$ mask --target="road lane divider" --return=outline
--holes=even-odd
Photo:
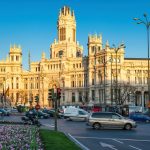
[[[143,150],[139,148],[131,145],[128,146],[137,150]]]
[[[81,150],[91,150],[88,148],[80,142],[69,133],[67,134],[69,138],[70,139],[80,147],[83,149]]]

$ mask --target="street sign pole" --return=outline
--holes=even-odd
[[[55,131],[57,131],[57,98],[55,98]]]
[[[54,93],[53,97],[54,95],[53,99],[54,97],[55,110],[55,131],[57,131],[57,88],[55,84],[54,89]]]

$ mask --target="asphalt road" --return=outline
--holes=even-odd
[[[63,119],[58,119],[58,130],[65,132],[67,134],[77,142],[83,146],[84,146],[84,149],[89,150],[150,150],[150,123],[138,123],[138,127],[137,128],[130,131],[123,130],[117,129],[114,130],[110,129],[95,130],[90,127],[86,126],[86,123],[84,122],[67,121]],[[49,118],[51,119],[40,119],[41,123],[44,125],[43,127],[54,130],[54,119]],[[11,117],[6,117],[3,119],[8,120],[12,120],[17,121],[21,120],[19,116],[9,116]]]

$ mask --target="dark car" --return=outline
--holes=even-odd
[[[46,113],[50,115],[50,117],[54,117],[55,115],[55,109],[49,109],[51,110],[45,109],[44,108],[42,112]],[[62,113],[58,111],[57,113],[57,117],[60,118],[64,117],[63,116],[63,113]]]
[[[150,109],[148,109],[143,113],[146,115],[150,117]]]
[[[9,116],[10,115],[9,111],[6,110],[2,108],[0,109],[1,115],[5,116]]]
[[[50,115],[41,111],[38,111],[38,117],[42,119],[42,118],[46,119],[50,117]]]
[[[34,109],[32,110],[30,110],[25,113],[25,116],[29,117],[33,116],[37,116],[38,115],[36,110]]]
[[[49,115],[48,114],[41,111],[42,110],[37,111],[34,109],[32,110],[30,110],[26,112],[25,116],[30,117],[34,116],[38,116],[38,118],[42,118],[41,119],[43,118],[45,119],[49,118]]]
[[[150,122],[150,116],[147,115],[142,113],[131,113],[129,116],[129,118],[135,121],[148,122]]]

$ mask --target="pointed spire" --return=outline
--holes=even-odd
[[[72,10],[72,15],[74,18],[74,10]]]
[[[7,55],[6,58],[6,62],[9,62],[9,55]]]
[[[105,46],[105,47],[109,47],[109,43],[107,39]]]
[[[42,52],[42,59],[45,59],[45,54],[46,53]]]

